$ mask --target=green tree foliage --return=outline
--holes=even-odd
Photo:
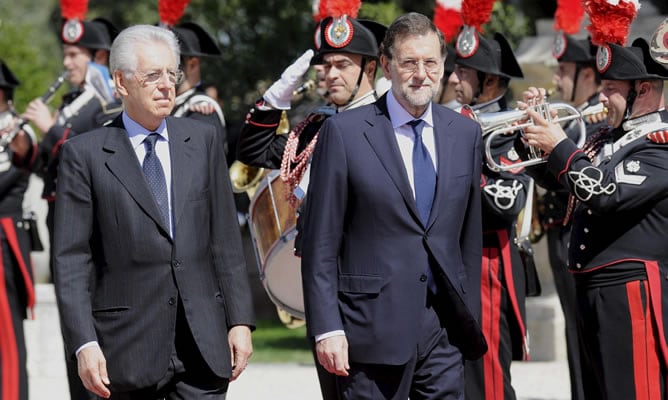
[[[368,19],[390,26],[391,22],[405,11],[392,1],[386,1],[384,2],[364,2],[361,7],[359,13],[359,18]]]
[[[14,103],[18,112],[22,112],[30,100],[43,95],[48,87],[55,79],[62,69],[62,63],[58,61],[59,54],[57,38],[49,29],[48,18],[50,7],[44,7],[53,1],[45,1],[44,3],[31,5],[27,4],[17,7],[15,3],[3,2],[0,6],[0,58],[4,60],[21,83],[15,92]]]
[[[508,41],[513,49],[517,48],[523,38],[529,35],[529,27],[528,20],[523,16],[519,14],[515,6],[501,2],[495,2],[490,20],[491,21],[483,26],[483,31],[491,35],[495,32],[502,33]]]
[[[312,0],[191,0],[181,21],[193,21],[199,23],[218,41],[223,53],[222,58],[203,59],[204,83],[217,86],[231,133],[235,134],[248,108],[281,73],[289,64],[307,49],[313,47],[315,24],[312,15]],[[59,41],[60,13],[58,0],[27,1],[0,1],[0,58],[5,60],[23,83],[17,92],[17,109],[22,110],[28,100],[41,95],[62,69],[62,53]],[[496,3],[490,23],[485,26],[486,32],[501,31],[509,40],[516,49],[522,38],[532,33],[535,18],[551,18],[557,1],[505,0]],[[103,16],[108,18],[119,28],[138,23],[156,24],[158,20],[158,0],[95,0],[89,2],[88,18]],[[416,11],[432,17],[435,0],[364,0],[358,16],[387,24],[403,12]],[[666,5],[665,0],[650,0],[653,4]]]

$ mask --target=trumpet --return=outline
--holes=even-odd
[[[536,165],[547,161],[547,156],[538,148],[530,146],[529,151],[529,159],[510,165],[500,165],[493,158],[491,150],[492,141],[499,135],[506,135],[535,124],[531,120],[518,124],[518,122],[527,119],[527,110],[514,110],[505,112],[482,114],[472,114],[473,119],[480,123],[485,139],[485,154],[488,166],[494,171],[506,171]],[[582,112],[570,105],[563,103],[543,103],[531,107],[551,123],[563,123],[576,120],[579,131],[577,146],[582,147],[586,138],[586,131],[585,118],[592,115],[599,114],[606,111],[602,103],[588,108]],[[557,117],[552,119],[550,111],[557,111]],[[561,112],[566,114],[558,116]]]
[[[25,118],[19,117],[15,122],[14,127],[9,131],[0,137],[0,153],[5,151],[6,149],[16,136],[23,128],[24,125],[28,122]],[[65,81],[68,73],[67,71],[63,71],[47,90],[40,98],[42,102],[46,104],[51,101],[56,92]]]

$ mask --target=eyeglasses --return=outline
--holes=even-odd
[[[165,73],[169,82],[169,83],[173,85],[177,85],[181,83],[183,79],[183,71],[179,70],[153,70],[155,71],[144,72],[146,73],[135,72],[139,79],[139,82],[143,85],[151,85],[158,84]]]
[[[414,73],[418,71],[420,63],[422,65],[426,73],[430,74],[438,71],[443,64],[442,62],[430,59],[426,60],[421,60],[408,59],[404,60],[397,60],[397,65],[399,69],[403,72],[410,73]]]

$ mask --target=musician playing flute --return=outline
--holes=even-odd
[[[481,293],[481,325],[488,344],[488,351],[481,359],[465,363],[466,379],[465,391],[467,400],[513,400],[517,397],[511,383],[510,367],[512,360],[527,360],[529,356],[528,337],[526,326],[525,297],[529,295],[538,295],[540,289],[528,238],[519,243],[516,223],[519,214],[531,198],[528,194],[532,183],[523,168],[512,166],[521,161],[513,146],[513,137],[509,136],[496,136],[490,145],[492,156],[497,164],[509,167],[506,171],[494,171],[484,162],[481,179],[483,240],[480,289]],[[501,34],[497,33],[489,39],[478,32],[484,16],[476,14],[465,0],[462,6],[462,16],[465,24],[456,41],[455,71],[448,79],[455,86],[456,100],[463,105],[467,105],[478,115],[491,115],[508,110],[508,86],[511,78],[523,78],[523,73],[508,42]],[[530,218],[530,212],[525,210],[525,218]],[[488,12],[492,13],[490,2]]]

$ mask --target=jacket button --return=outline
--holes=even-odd
[[[176,301],[175,300],[174,298],[170,298],[168,301],[169,306],[170,305],[174,305]]]
[[[422,274],[420,277],[420,281],[422,282],[426,282],[427,281],[427,277],[426,274]]]
[[[181,265],[180,261],[176,260],[173,263],[174,267],[176,268],[180,268],[181,266]]]

